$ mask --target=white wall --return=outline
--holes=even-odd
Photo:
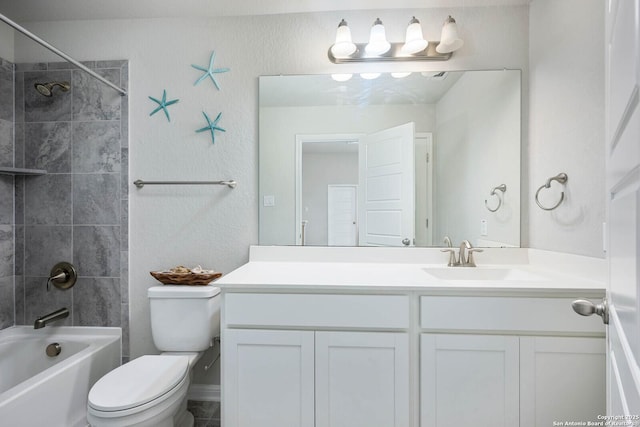
[[[450,61],[438,63],[385,64],[383,70],[524,69],[528,68],[528,7],[482,8],[301,14],[235,18],[155,20],[66,21],[27,24],[28,28],[79,59],[128,59],[130,66],[130,179],[237,179],[238,189],[187,187],[149,187],[138,190],[130,184],[130,272],[131,356],[155,351],[151,340],[146,289],[155,283],[148,271],[180,264],[200,264],[227,272],[247,261],[249,246],[258,242],[257,77],[261,75],[357,72],[372,69],[370,65],[332,65],[325,55],[335,36],[336,25],[342,17],[348,20],[356,41],[365,40],[372,21],[379,15],[384,18],[389,39],[401,40],[409,16],[415,15],[422,21],[427,39],[437,39],[443,19],[450,13],[456,17],[466,44]],[[194,88],[193,83],[200,75],[190,64],[207,64],[212,49],[217,52],[216,65],[231,67],[231,72],[218,76],[222,89],[218,93],[208,81]],[[214,146],[206,134],[195,134],[195,129],[203,126],[202,109],[213,115],[223,111],[220,125],[228,131],[218,135]],[[161,96],[163,88],[170,99],[179,98],[181,102],[170,108],[172,120],[169,124],[161,115],[148,116],[154,106],[147,96]],[[16,40],[16,62],[30,62],[49,59],[30,53],[30,45]],[[579,15],[558,16],[566,26],[580,19]],[[590,195],[585,202],[596,203]],[[526,95],[526,77],[523,81]]]
[[[455,242],[467,239],[477,246],[479,239],[495,242],[499,245],[520,246],[520,162],[512,159],[520,159],[520,147],[517,142],[520,138],[520,80],[518,72],[495,71],[490,73],[465,73],[438,103],[436,109],[436,126],[434,156],[436,196],[434,241],[441,242],[446,234]],[[485,199],[491,208],[497,207],[497,197],[490,195],[491,189],[502,184],[507,186],[502,205],[494,214],[486,209]],[[480,236],[480,223],[483,219],[487,221],[487,236]]]
[[[605,3],[600,0],[536,0],[531,3],[530,16],[530,102],[528,162],[524,171],[529,177],[528,194],[522,194],[528,202],[524,210],[523,221],[529,221],[529,247],[603,257],[603,222],[605,218],[605,199],[604,88],[604,17]],[[569,179],[564,190],[566,198],[561,206],[550,212],[541,210],[534,202],[535,191],[549,178],[565,171]],[[560,186],[554,183],[553,188],[543,192],[547,206],[559,201]]]

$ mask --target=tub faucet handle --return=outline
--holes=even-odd
[[[47,291],[49,291],[51,282],[59,289],[64,290],[72,287],[75,283],[77,279],[77,273],[73,265],[67,262],[59,262],[51,269],[49,277],[47,281]]]

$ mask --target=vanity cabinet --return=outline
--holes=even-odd
[[[295,293],[282,288],[272,291],[222,289],[222,419],[224,427],[405,427],[494,426],[547,427],[555,421],[592,421],[605,412],[604,326],[599,318],[578,316],[571,309],[572,298],[559,292],[474,291],[450,289],[397,291],[386,288],[378,293],[350,293],[331,290]],[[598,291],[577,296],[598,298]]]
[[[391,332],[378,330],[408,328],[408,296],[387,295],[267,294],[240,293],[224,295],[223,314],[227,327],[223,327],[223,424],[227,427],[358,427],[408,427],[410,414],[409,405],[409,335],[405,331]]]
[[[605,352],[604,327],[600,319],[580,317],[571,312],[570,299],[563,298],[434,296],[422,296],[421,301],[421,329],[426,330],[446,330],[446,332],[422,333],[420,339],[420,418],[422,427],[443,427],[464,425],[487,426],[547,427],[561,421],[598,421],[598,415],[605,415]]]

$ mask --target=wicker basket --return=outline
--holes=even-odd
[[[151,271],[150,274],[156,279],[162,283],[168,285],[189,285],[193,286],[202,285],[207,285],[222,276],[222,273],[218,272],[212,273],[195,273],[191,272],[185,273],[177,273],[164,271],[158,272]]]

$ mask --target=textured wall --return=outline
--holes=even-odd
[[[89,326],[122,326],[125,337],[128,330],[128,300],[127,261],[128,223],[127,186],[128,156],[127,139],[128,127],[127,100],[85,73],[65,63],[24,63],[16,66],[15,165],[19,167],[47,170],[46,176],[16,177],[15,193],[16,207],[16,305],[16,324],[32,324],[36,318],[62,307],[70,308],[71,316],[58,324]],[[47,293],[45,283],[51,269],[59,261],[69,261],[76,267],[79,277],[75,286],[67,291],[53,287]],[[126,87],[128,73],[126,61],[103,61],[86,63],[111,81]],[[66,92],[55,86],[52,97],[44,97],[35,90],[33,84],[52,81],[69,82],[72,88]],[[128,346],[124,347],[124,356],[128,355]]]
[[[528,156],[529,193],[524,211],[528,216],[530,231],[528,245],[533,248],[551,250],[598,257],[603,257],[603,222],[605,218],[605,200],[604,87],[604,19],[605,3],[599,0],[537,0],[531,3],[530,22],[530,143]],[[549,178],[563,171],[570,177],[564,190],[566,198],[561,206],[550,212],[541,210],[534,202],[535,191]],[[541,199],[547,206],[556,204],[562,187],[554,183],[552,188],[543,192]],[[571,14],[580,19],[566,20]]]

